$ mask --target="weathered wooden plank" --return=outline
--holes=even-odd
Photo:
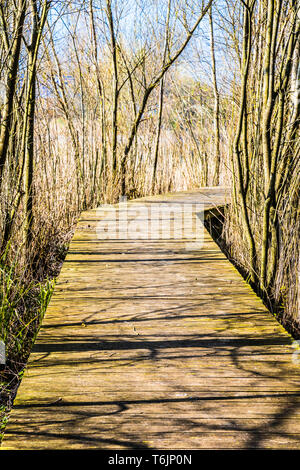
[[[132,449],[137,448],[182,449],[222,449],[247,448],[300,449],[300,392],[298,356],[292,339],[276,321],[229,262],[205,230],[201,247],[193,245],[195,222],[189,224],[188,238],[126,239],[123,225],[113,239],[101,240],[97,237],[97,225],[106,215],[94,209],[83,214],[77,228],[15,402],[2,449]],[[158,221],[160,207],[170,202],[184,205],[204,203],[208,208],[224,201],[224,191],[214,188],[198,191],[143,198],[128,204],[130,217],[143,206],[152,209],[148,217]],[[116,206],[108,211],[110,220],[116,215],[123,217],[125,208]],[[165,212],[162,221],[162,233],[174,218],[174,214]]]

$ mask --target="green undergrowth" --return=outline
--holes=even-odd
[[[5,345],[5,364],[0,364],[0,443],[3,436],[3,432],[7,422],[8,414],[10,410],[26,365],[26,363],[36,337],[54,288],[55,282],[55,278],[51,278],[47,277],[43,280],[28,279],[26,273],[21,276],[18,273],[18,262],[12,262],[8,263],[4,255],[0,260],[0,339]]]
[[[13,246],[9,244],[0,258],[0,341],[5,344],[5,360],[5,364],[0,364],[0,445],[2,440],[5,427],[20,383],[32,348],[48,305],[69,246],[70,241],[73,235],[76,219],[70,228],[62,230],[51,225],[50,230],[42,230],[43,224],[39,224],[39,229],[30,248],[25,253],[23,245],[18,248],[16,241]]]
[[[33,280],[27,282],[18,276],[14,264],[7,266],[3,258],[0,262],[0,336],[2,341],[5,345],[5,351],[6,363],[1,365],[0,376],[0,443],[2,438],[2,432],[6,425],[8,413],[10,410],[29,355],[37,334],[53,291],[55,283],[55,279],[46,279],[42,282],[38,282]]]

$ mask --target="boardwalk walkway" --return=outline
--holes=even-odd
[[[99,240],[99,212],[93,210],[83,214],[72,242],[16,399],[3,443],[2,449],[250,449],[255,448],[300,449],[300,397],[299,364],[290,337],[265,308],[205,231],[203,246],[199,248],[183,239],[155,239]],[[224,199],[223,191],[209,188],[203,190],[141,199],[138,203],[158,208],[169,202],[187,204],[198,201],[210,208]],[[166,212],[163,227],[173,218]],[[131,210],[138,202],[129,202]]]

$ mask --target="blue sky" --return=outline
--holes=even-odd
[[[123,37],[130,44],[136,43],[137,41],[144,42],[149,38],[152,42],[154,36],[158,31],[162,36],[164,29],[167,0],[148,0],[144,9],[142,8],[140,0],[128,0],[122,3],[120,0],[113,0],[112,5],[115,15],[120,17],[119,27]],[[202,21],[190,43],[176,65],[180,70],[183,75],[185,73],[193,78],[210,82],[211,78],[211,62],[209,21],[207,15]],[[55,27],[55,36],[58,46],[57,48],[62,60],[68,60],[65,54],[67,41],[69,34],[68,28],[73,29],[74,22],[77,20],[76,8],[73,15],[64,15],[57,23]],[[224,81],[224,77],[228,78],[233,73],[224,58],[224,37],[223,32],[216,22],[214,25],[215,35],[217,68],[220,85]],[[104,30],[108,34],[107,27],[103,22],[106,16],[99,9],[95,11],[95,17],[98,17],[97,21],[99,34]],[[80,18],[78,24],[78,32],[86,33],[87,24]],[[53,10],[49,18],[52,24],[57,20],[57,12]],[[222,10],[223,6],[223,0],[216,0],[216,6],[218,10]],[[158,16],[154,8],[159,4],[160,10]],[[173,15],[171,18],[171,24],[175,22]],[[217,16],[215,10],[213,10],[215,18]],[[151,24],[155,18],[154,25]],[[101,4],[105,4],[104,0]]]

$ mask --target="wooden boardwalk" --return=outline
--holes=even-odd
[[[206,231],[201,249],[187,239],[125,239],[99,240],[99,211],[93,210],[83,214],[73,239],[16,399],[1,449],[255,449],[259,448],[300,449],[300,389],[298,357],[291,338],[266,309],[225,257]],[[225,200],[222,190],[208,189],[143,199],[128,203],[131,210],[138,204],[160,208],[168,202],[187,204],[197,202],[210,207]],[[164,230],[173,216],[166,211],[163,222]]]

